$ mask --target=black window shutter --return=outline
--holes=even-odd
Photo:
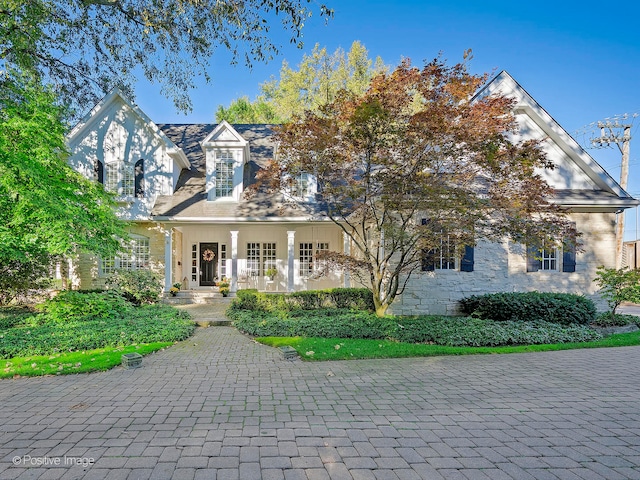
[[[141,159],[136,162],[134,171],[135,177],[135,194],[136,198],[140,198],[144,197],[144,161],[145,160]]]
[[[576,268],[576,256],[575,247],[570,247],[567,250],[565,245],[565,249],[563,251],[563,265],[562,272],[575,272]]]
[[[542,262],[540,256],[540,248],[536,245],[527,245],[527,272],[536,272],[542,268]]]
[[[98,159],[94,159],[93,166],[94,170],[93,175],[94,173],[94,180],[101,184],[104,184],[104,167],[103,163],[99,160]]]
[[[460,271],[465,272],[474,272],[474,246],[465,245],[464,250],[464,254],[462,260],[461,259]]]
[[[565,241],[563,244],[563,262],[562,271],[571,273],[576,271],[576,247],[575,242],[571,242]],[[574,225],[575,228],[575,222]]]

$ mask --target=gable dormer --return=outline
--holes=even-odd
[[[208,201],[240,201],[243,189],[243,175],[245,163],[249,161],[249,144],[228,122],[223,121],[200,143],[205,153],[206,165],[206,192]]]

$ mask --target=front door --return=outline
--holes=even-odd
[[[218,243],[200,243],[200,286],[213,286],[217,275],[218,253]]]

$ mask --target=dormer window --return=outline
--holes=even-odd
[[[247,141],[230,125],[224,120],[202,141],[201,145],[205,153],[206,163],[206,189],[208,201],[240,201],[243,189],[243,178],[244,166],[249,160],[249,146]]]
[[[306,173],[302,173],[295,178],[293,182],[292,189],[292,195],[295,197],[304,198],[310,195],[310,175]]]
[[[295,200],[306,202],[311,202],[315,201],[315,195],[317,191],[317,181],[314,175],[307,173],[301,173],[285,182],[288,185],[287,194]]]
[[[234,181],[234,157],[232,151],[216,151],[215,176],[215,194],[216,198],[227,197],[231,197],[233,193]]]

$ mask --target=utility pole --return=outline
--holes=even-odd
[[[609,146],[613,144],[617,145],[622,155],[620,182],[620,186],[625,190],[627,189],[629,165],[629,154],[631,135],[631,124],[624,124],[617,119],[613,121],[597,122],[597,126],[600,130],[600,137],[591,138],[591,143],[594,147],[599,148]],[[616,249],[615,254],[616,268],[620,269],[622,265],[622,253],[624,237],[624,210],[617,214],[616,233]],[[628,119],[626,115],[622,119],[624,120]]]

